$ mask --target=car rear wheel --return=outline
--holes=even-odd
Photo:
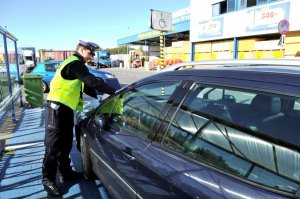
[[[83,166],[83,170],[84,178],[87,179],[92,179],[94,178],[94,174],[92,170],[92,163],[88,149],[88,145],[85,138],[83,134],[80,134],[80,141],[81,155]]]
[[[42,82],[43,93],[45,93],[49,92],[49,87],[45,81]]]

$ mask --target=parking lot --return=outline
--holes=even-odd
[[[19,121],[13,132],[6,141],[5,148],[5,153],[0,158],[0,167],[1,171],[0,176],[0,198],[10,199],[11,198],[48,198],[47,194],[43,189],[41,182],[42,163],[44,152],[44,146],[43,142],[44,136],[44,108],[34,108],[21,110]],[[61,198],[83,198],[87,199],[92,198],[109,198],[109,195],[105,191],[99,180],[88,181],[83,179],[83,180],[64,183],[58,183],[64,194]],[[110,70],[119,78],[122,85],[125,85],[136,79],[155,73],[154,71],[145,72],[147,71],[140,72],[140,69],[131,69],[133,70],[113,68],[114,69],[105,69]],[[80,154],[75,145],[75,138],[71,154],[72,166],[76,171],[81,172],[82,170],[82,166]],[[91,98],[87,98],[89,101]]]
[[[63,194],[62,198],[173,198],[254,198],[299,198],[299,143],[295,132],[299,132],[299,120],[300,116],[299,105],[299,61],[286,63],[281,60],[266,67],[270,60],[266,60],[260,64],[246,65],[240,61],[238,66],[222,66],[197,69],[204,62],[182,63],[183,67],[189,66],[189,70],[181,70],[159,74],[139,81],[129,86],[125,85],[158,72],[139,69],[110,68],[100,70],[109,70],[118,78],[124,89],[116,93],[94,112],[84,112],[76,115],[76,138],[80,137],[81,155],[75,147],[75,137],[73,141],[73,149],[70,155],[72,161],[71,166],[78,172],[84,172],[89,181],[82,179],[63,184],[56,180]],[[4,155],[1,155],[0,198],[48,198],[41,184],[41,170],[44,153],[44,127],[45,115],[43,107],[42,108],[23,109],[18,117],[18,124],[6,142]],[[84,95],[86,108],[92,103],[98,102]],[[296,84],[285,85],[287,79]],[[101,180],[94,178],[93,173],[97,175]],[[264,75],[268,80],[261,80]],[[196,66],[190,70],[191,65]]]
[[[44,151],[43,136],[44,138],[44,109],[38,108],[28,109],[24,110],[21,116],[19,125],[16,128],[11,139],[8,140],[6,147],[6,152],[3,156],[1,162],[1,175],[0,198],[47,198],[47,194],[43,189],[41,182],[41,170]],[[62,197],[87,198],[107,198],[104,194],[100,180],[90,181],[83,180],[79,182],[74,181],[62,184],[59,184],[65,195]],[[76,171],[82,171],[80,156],[80,154],[74,147],[71,154],[72,165]]]

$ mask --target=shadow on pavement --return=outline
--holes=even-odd
[[[33,109],[26,109],[22,114],[19,123],[10,139],[6,142],[5,153],[0,158],[0,198],[10,199],[11,198],[48,198],[47,194],[44,190],[41,181],[42,162],[44,153],[44,146],[43,142],[44,136],[44,109],[38,108]],[[105,192],[99,180],[90,181],[84,180],[68,182],[61,184],[57,177],[57,184],[62,190],[64,194],[61,198],[82,198],[87,199],[106,198]],[[72,165],[75,171],[82,172],[82,165],[80,155],[75,146],[76,145],[74,140],[73,148],[71,153]]]

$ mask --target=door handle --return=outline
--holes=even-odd
[[[127,147],[124,147],[126,148],[122,150],[122,154],[129,160],[131,161],[136,159],[135,158],[132,154],[132,152],[131,148]]]

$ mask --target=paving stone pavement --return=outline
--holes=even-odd
[[[5,153],[0,156],[0,199],[27,198],[32,199],[43,198],[52,198],[43,189],[41,182],[41,170],[44,151],[44,146],[43,142],[45,130],[44,129],[44,108],[35,108],[31,109],[22,109],[18,123],[10,137],[6,140],[5,147]],[[82,198],[86,199],[109,198],[99,180],[90,181],[84,180],[69,182],[61,184],[57,177],[57,185],[61,188],[64,195],[58,198]],[[82,166],[80,154],[76,148],[75,141],[74,139],[73,148],[71,153],[72,165],[73,169],[79,172],[82,172]]]

